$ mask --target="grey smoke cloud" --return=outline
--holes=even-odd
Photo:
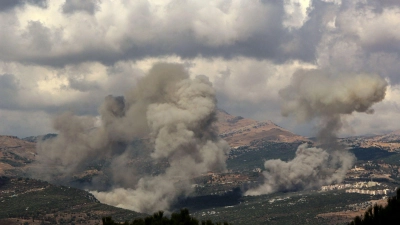
[[[344,178],[346,173],[353,165],[355,157],[336,142],[336,134],[343,127],[342,116],[358,112],[373,113],[372,105],[383,100],[386,92],[387,82],[378,75],[370,74],[341,74],[335,76],[327,71],[313,69],[315,70],[300,70],[294,73],[290,85],[280,91],[282,102],[282,115],[287,116],[294,115],[299,122],[305,122],[315,119],[319,119],[318,132],[318,139],[320,147],[309,147],[305,144],[298,146],[295,158],[287,162],[279,160],[269,160],[265,162],[264,182],[261,186],[247,191],[246,195],[255,195],[272,193],[278,191],[288,191],[315,188],[328,184],[341,182]]]
[[[372,105],[383,100],[386,92],[387,82],[382,78],[375,74],[342,74],[335,76],[327,71],[314,69],[316,70],[300,70],[293,74],[291,84],[286,88],[280,91],[280,96],[283,101],[281,109],[283,116],[294,116],[298,122],[308,122],[315,118],[321,119],[318,132],[318,139],[323,143],[329,142],[330,144],[335,143],[336,135],[342,126],[341,115],[350,114],[356,112],[373,113]]]
[[[387,82],[382,78],[377,75],[371,74],[344,74],[336,76],[330,75],[327,71],[317,70],[300,70],[294,74],[290,85],[281,91],[280,95],[283,101],[282,108],[282,114],[285,116],[294,115],[299,122],[305,122],[317,117],[321,117],[325,116],[329,117],[341,114],[350,114],[354,112],[366,112],[375,103],[384,99],[386,90]]]
[[[59,133],[57,138],[44,141],[38,144],[38,158],[39,162],[51,165],[55,162],[58,168],[57,172],[66,175],[71,175],[82,169],[87,161],[99,158],[111,157],[111,167],[108,171],[113,179],[113,189],[107,192],[92,191],[101,202],[142,212],[153,212],[157,210],[167,210],[170,204],[179,196],[186,195],[192,192],[191,178],[210,171],[222,171],[226,169],[225,160],[229,147],[226,142],[219,138],[214,124],[216,120],[216,104],[215,91],[207,77],[201,76],[191,79],[183,66],[175,64],[156,64],[144,78],[137,82],[137,86],[127,93],[125,97],[119,97],[107,96],[99,109],[100,121],[93,117],[86,117],[76,116],[70,113],[65,113],[57,117],[54,121],[54,127]],[[139,178],[135,169],[127,165],[134,155],[130,143],[140,139],[149,139],[154,149],[148,153],[155,162],[165,160],[169,163],[165,172],[154,176],[147,175]]]
[[[321,148],[314,147],[310,147],[306,144],[302,144],[298,148],[294,159],[286,162],[279,159],[275,160],[269,160],[264,163],[265,171],[263,172],[264,182],[261,186],[247,191],[245,195],[256,195],[273,193],[279,191],[294,191],[321,187],[323,185],[329,184],[342,181],[348,169],[352,167],[354,160],[354,156],[344,151],[328,151]]]

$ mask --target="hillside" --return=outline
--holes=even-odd
[[[365,210],[372,200],[377,201],[382,199],[384,195],[371,195],[347,192],[347,190],[335,189],[327,191],[311,190],[255,196],[243,196],[242,191],[249,187],[257,185],[260,180],[265,160],[273,159],[292,160],[300,142],[312,142],[306,138],[292,133],[269,121],[262,122],[232,115],[219,109],[217,116],[219,120],[217,124],[220,134],[232,147],[228,156],[226,173],[215,173],[211,171],[198,177],[193,178],[195,190],[188,198],[180,198],[171,210],[177,210],[183,207],[189,208],[193,215],[200,219],[211,219],[215,221],[228,221],[234,224],[246,224],[249,220],[256,224],[342,224],[348,222],[353,214]],[[141,215],[131,211],[119,209],[99,203],[92,195],[85,191],[71,187],[85,187],[95,179],[96,188],[105,189],[112,184],[108,173],[110,158],[97,159],[87,163],[86,167],[69,177],[57,177],[57,183],[65,186],[51,184],[44,181],[26,178],[17,178],[30,176],[26,172],[33,167],[35,159],[35,141],[46,136],[32,137],[23,140],[10,136],[0,136],[0,176],[7,175],[0,180],[0,224],[43,224],[100,224],[100,216],[111,216],[116,220],[121,221]],[[394,150],[370,146],[400,143],[400,132],[394,132],[389,134],[365,137],[352,137],[339,140],[347,145],[358,159],[357,167],[349,171],[344,182],[353,187],[360,182],[373,180],[382,183],[373,187],[368,187],[368,191],[387,188],[392,189],[400,183],[400,154]],[[147,139],[131,142],[132,154],[128,161],[128,169],[134,168],[138,174],[156,175],[163,172],[168,165],[168,161],[155,161],[149,156],[152,146]],[[51,133],[48,138],[54,137]]]
[[[217,114],[218,120],[217,124],[220,136],[227,141],[232,148],[236,148],[242,146],[252,147],[257,148],[263,146],[266,142],[279,143],[290,143],[311,142],[307,138],[294,134],[289,131],[282,128],[270,121],[263,121],[263,122],[232,115],[222,110],[218,110]],[[33,136],[22,139],[14,136],[0,136],[0,175],[23,176],[29,168],[32,162],[34,162],[36,153],[35,147],[35,143],[39,139],[45,139],[55,137],[55,134],[48,134],[43,136]],[[140,159],[144,162],[147,160]]]
[[[12,136],[0,136],[0,175],[7,175],[7,174],[11,175],[20,174],[25,172],[28,165],[35,160],[36,150],[35,148],[36,144],[34,143],[19,139],[18,137]]]
[[[31,224],[79,224],[83,223],[88,224],[100,224],[102,216],[110,216],[119,221],[123,221],[145,216],[146,215],[102,204],[91,194],[83,190],[63,186],[53,185],[47,182],[28,178],[9,178],[4,176],[0,178],[0,224],[20,224],[25,221]]]
[[[217,126],[219,130],[220,136],[228,142],[230,146],[234,148],[241,146],[257,146],[259,143],[267,141],[270,142],[292,143],[307,142],[311,142],[307,138],[294,134],[289,131],[282,128],[270,121],[262,121],[262,122],[250,119],[247,119],[240,116],[234,116],[222,110],[218,110],[218,121]]]
[[[370,148],[374,147],[382,149],[391,152],[400,151],[400,131],[394,131],[387,134],[370,136],[353,137],[345,138],[341,139],[341,142],[346,144],[352,147],[366,148]]]

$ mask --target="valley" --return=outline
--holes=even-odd
[[[374,136],[342,138],[338,140],[358,158],[354,167],[348,171],[344,180],[341,184],[326,185],[321,188],[292,192],[281,192],[257,196],[244,196],[245,191],[262,183],[262,174],[265,160],[278,159],[285,161],[293,159],[298,146],[303,143],[307,143],[311,146],[317,145],[312,139],[294,134],[269,121],[262,122],[231,115],[222,110],[218,111],[218,123],[219,135],[229,143],[231,150],[227,156],[227,171],[223,173],[210,172],[192,178],[194,192],[186,197],[181,195],[171,208],[171,212],[186,207],[199,220],[228,221],[234,224],[244,224],[250,220],[257,224],[344,224],[357,215],[363,214],[364,210],[376,202],[383,205],[387,196],[393,195],[395,189],[400,186],[400,132]],[[39,165],[35,164],[36,151],[35,146],[37,138],[31,137],[24,140],[9,136],[0,136],[0,213],[0,221],[5,224],[100,224],[102,216],[112,216],[114,220],[121,222],[146,215],[102,204],[93,195],[82,189],[91,190],[95,181],[100,188],[105,190],[110,187],[110,177],[108,173],[109,159],[89,161],[81,172],[68,177],[56,177],[49,182],[33,179],[32,173]],[[149,152],[149,140],[143,139],[131,144],[136,147],[133,152],[135,157],[128,160],[130,167],[139,173],[155,175],[163,172],[168,165],[168,161],[153,162],[144,152]],[[56,135],[48,135],[48,139]]]

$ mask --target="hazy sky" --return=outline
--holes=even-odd
[[[15,135],[22,137],[52,132],[51,117],[68,109],[80,115],[96,115],[99,105],[107,94],[122,95],[130,88],[134,88],[138,79],[144,76],[153,63],[158,61],[183,63],[193,77],[200,74],[208,76],[217,90],[219,107],[233,114],[260,120],[270,120],[294,132],[305,135],[315,135],[313,124],[296,125],[295,121],[281,116],[278,92],[289,84],[294,71],[303,68],[318,68],[336,74],[376,73],[385,78],[389,84],[386,99],[373,107],[376,111],[374,115],[356,114],[347,117],[347,126],[341,131],[341,135],[359,135],[400,129],[400,39],[400,1],[396,0],[278,0],[87,0],[0,0],[0,134]]]

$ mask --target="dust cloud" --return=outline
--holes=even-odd
[[[192,178],[209,171],[219,172],[226,170],[226,155],[229,150],[227,143],[219,138],[215,123],[217,119],[215,91],[207,77],[199,75],[192,80],[182,65],[161,63],[153,66],[149,73],[144,77],[124,96],[107,96],[99,109],[100,118],[78,116],[71,113],[65,113],[56,117],[53,124],[58,133],[58,137],[38,143],[38,160],[41,165],[48,165],[50,169],[39,169],[35,172],[49,178],[54,174],[71,175],[86,168],[89,160],[106,158],[111,161],[108,171],[112,181],[112,188],[106,191],[93,190],[92,192],[101,202],[141,212],[154,212],[158,210],[167,210],[177,197],[188,195],[193,191],[192,184]],[[163,172],[156,175],[141,175],[128,165],[135,161],[131,143],[137,140],[147,140],[151,146],[151,151],[147,153],[155,161],[167,161],[167,167]]]
[[[365,113],[373,113],[372,105],[383,100],[386,92],[387,82],[378,75],[370,74],[349,74],[333,75],[326,71],[315,69],[311,70],[299,70],[293,76],[290,85],[279,92],[282,102],[282,116],[294,116],[298,122],[308,122],[314,119],[318,120],[317,147],[310,147],[306,144],[300,145],[296,152],[295,158],[287,162],[280,160],[267,160],[264,164],[265,169],[263,173],[264,179],[263,184],[247,191],[245,195],[255,195],[266,194],[281,191],[293,191],[320,187],[329,184],[342,182],[347,172],[354,164],[355,157],[337,142],[337,134],[343,126],[343,116],[356,112]]]

